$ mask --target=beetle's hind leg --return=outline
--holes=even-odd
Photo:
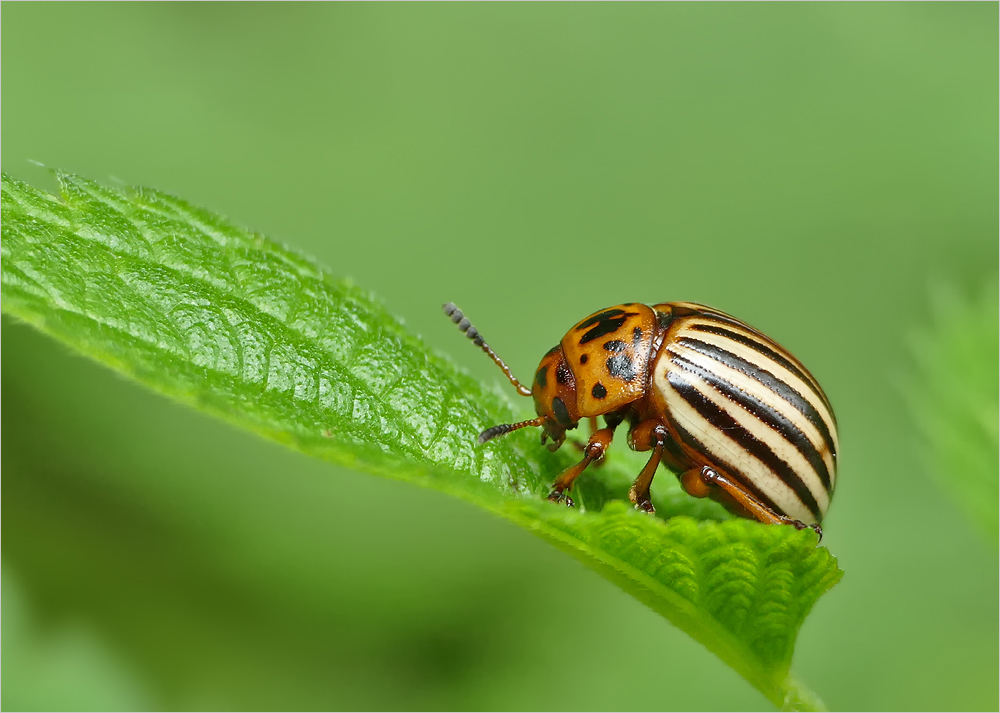
[[[592,462],[601,460],[613,440],[614,428],[608,427],[594,431],[584,449],[584,457],[581,461],[562,472],[556,479],[548,496],[548,500],[555,502],[563,502],[570,507],[574,504],[571,498],[566,494],[572,487],[574,481],[587,467]]]
[[[682,487],[689,494],[697,498],[711,497],[725,506],[736,514],[767,524],[788,524],[800,530],[808,527],[812,529],[822,538],[822,528],[817,524],[808,525],[800,521],[776,513],[762,503],[742,486],[725,475],[710,467],[704,466],[688,470],[679,476]]]

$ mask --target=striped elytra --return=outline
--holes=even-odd
[[[837,426],[831,405],[817,381],[791,353],[756,329],[720,311],[696,303],[676,302],[650,306],[630,303],[602,310],[580,321],[543,357],[530,389],[522,385],[453,304],[445,305],[445,311],[502,369],[521,394],[534,396],[537,418],[515,424],[502,424],[482,432],[480,442],[526,426],[541,426],[543,443],[550,438],[552,451],[563,443],[566,433],[588,418],[593,430],[581,461],[561,474],[554,483],[548,499],[573,504],[568,495],[574,480],[590,463],[603,457],[618,426],[627,422],[629,447],[653,453],[630,490],[629,499],[642,511],[654,513],[648,490],[660,461],[676,472],[684,489],[693,496],[714,498],[736,514],[768,523],[784,523],[816,530],[827,512],[835,485],[838,447]],[[605,428],[596,429],[596,416],[604,417]]]

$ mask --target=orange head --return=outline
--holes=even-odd
[[[561,346],[556,346],[546,353],[537,369],[532,388],[532,394],[537,415],[544,419],[541,424],[543,429],[542,438],[544,444],[548,438],[553,442],[547,446],[553,451],[559,448],[564,440],[566,431],[576,428],[580,418],[577,407],[576,379],[566,360]]]

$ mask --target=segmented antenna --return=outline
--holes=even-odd
[[[519,382],[505,363],[488,345],[478,331],[464,315],[462,311],[454,304],[449,302],[443,306],[443,310],[467,337],[472,340],[474,344],[482,349],[504,373],[521,396],[531,396],[531,391]],[[528,424],[527,422],[515,425],[519,428]],[[498,432],[488,436],[490,438],[502,432]],[[480,435],[480,443],[486,442]],[[512,429],[511,425],[505,427]]]
[[[545,419],[545,415],[538,418],[513,424],[500,424],[487,429],[480,434],[478,438],[478,444],[483,444],[491,439],[528,426],[541,426]]]

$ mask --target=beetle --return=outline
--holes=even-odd
[[[583,419],[590,419],[592,434],[583,449],[584,459],[562,472],[554,481],[547,499],[573,506],[569,493],[577,477],[593,462],[602,460],[619,425],[628,423],[628,445],[635,451],[653,451],[629,490],[629,499],[639,511],[654,514],[649,487],[661,461],[677,474],[684,491],[697,498],[710,497],[735,514],[765,523],[810,527],[822,536],[820,524],[827,511],[835,486],[839,443],[834,412],[820,385],[801,362],[779,344],[747,324],[719,310],[689,301],[651,305],[626,303],[599,311],[578,322],[541,360],[530,389],[521,383],[454,303],[443,305],[446,315],[499,366],[520,395],[533,397],[537,417],[523,422],[493,426],[480,433],[479,444],[525,427],[541,427],[541,441],[555,452]],[[597,428],[597,416],[604,418],[605,428]]]

